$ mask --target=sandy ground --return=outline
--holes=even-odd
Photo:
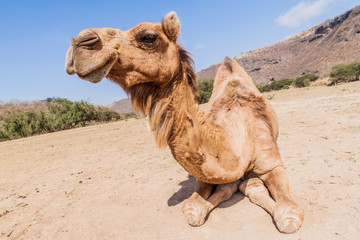
[[[297,233],[290,235],[281,234],[276,229],[270,216],[261,208],[253,204],[239,192],[212,212],[206,223],[198,228],[189,227],[181,213],[182,202],[191,195],[194,181],[173,159],[168,149],[162,150],[157,149],[144,119],[124,121],[49,134],[0,143],[0,239],[360,239],[360,82],[332,87],[319,87],[281,91],[265,94],[274,98],[271,101],[279,117],[280,127],[279,145],[287,170],[292,194],[305,209],[305,222]]]

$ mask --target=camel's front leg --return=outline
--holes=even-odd
[[[274,211],[276,203],[275,202],[270,196],[268,190],[265,186],[262,180],[261,180],[257,177],[254,177],[247,179],[240,184],[239,189],[244,195],[248,197],[251,202],[258,205],[263,208],[272,216],[273,216]]]
[[[203,224],[207,216],[218,204],[231,198],[231,196],[238,190],[239,181],[227,184],[215,185],[205,183],[197,180],[195,187],[195,191],[191,197],[184,202],[183,209],[183,213],[188,222],[192,226],[199,226]],[[212,191],[216,185],[215,192]]]
[[[216,185],[205,183],[199,180],[196,180],[195,185],[194,192],[184,203],[182,209],[183,214],[186,219],[191,226],[199,226],[203,224],[207,215],[207,209],[206,211],[207,203],[206,201],[212,193],[215,186]]]
[[[277,227],[281,232],[286,233],[293,233],[299,229],[303,221],[304,214],[303,210],[293,199],[290,195],[289,190],[288,180],[283,166],[278,166],[266,173],[259,176],[259,177],[265,184],[269,190],[273,199],[275,200],[275,205],[271,203],[268,199],[267,202],[270,202],[269,212],[273,217]],[[264,197],[261,198],[265,199]]]

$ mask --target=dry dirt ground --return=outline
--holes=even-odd
[[[182,202],[191,194],[194,181],[173,159],[168,149],[162,150],[157,149],[144,119],[124,121],[32,137],[0,143],[0,239],[360,239],[360,82],[332,87],[320,87],[297,89],[267,93],[279,117],[280,127],[279,145],[287,169],[292,195],[305,208],[305,219],[302,227],[296,234],[284,235],[277,231],[270,216],[261,208],[251,203],[241,193],[237,193],[228,201],[223,203],[213,211],[205,224],[199,228],[189,227],[181,213]]]

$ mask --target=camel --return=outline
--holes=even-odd
[[[95,83],[107,78],[118,84],[130,95],[132,104],[135,109],[149,116],[149,124],[159,147],[169,146],[174,158],[186,171],[196,178],[194,192],[189,199],[185,200],[182,209],[184,217],[191,226],[201,226],[211,211],[220,203],[229,199],[238,190],[245,194],[252,202],[262,207],[272,216],[279,231],[283,233],[293,233],[299,229],[303,221],[303,210],[290,195],[287,177],[277,144],[278,131],[278,122],[274,111],[267,100],[262,96],[245,70],[232,59],[226,58],[217,72],[214,84],[214,90],[205,110],[200,111],[196,100],[197,92],[192,58],[177,42],[180,31],[180,22],[175,12],[169,12],[161,23],[142,23],[126,31],[110,28],[85,29],[71,41],[71,46],[66,55],[65,69],[68,74],[76,74],[82,79]]]

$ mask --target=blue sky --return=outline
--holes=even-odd
[[[186,49],[191,52],[195,62],[196,72],[200,70],[223,60],[225,56],[234,57],[244,52],[266,46],[281,41],[290,36],[314,26],[329,18],[334,17],[360,4],[355,0],[310,0],[306,1],[292,0],[283,0],[271,1],[267,0],[241,1],[232,0],[216,1],[209,0],[157,1],[124,1],[120,0],[110,1],[78,1],[74,0],[50,1],[34,1],[0,0],[0,24],[1,28],[0,41],[0,103],[17,100],[22,101],[40,100],[49,97],[61,97],[76,101],[83,99],[95,104],[105,105],[127,97],[120,87],[106,79],[97,84],[94,84],[81,80],[76,76],[68,76],[64,70],[65,55],[72,38],[85,28],[110,27],[126,30],[141,22],[160,22],[165,15],[172,10],[176,11],[181,21],[182,26],[179,41],[184,43]]]

